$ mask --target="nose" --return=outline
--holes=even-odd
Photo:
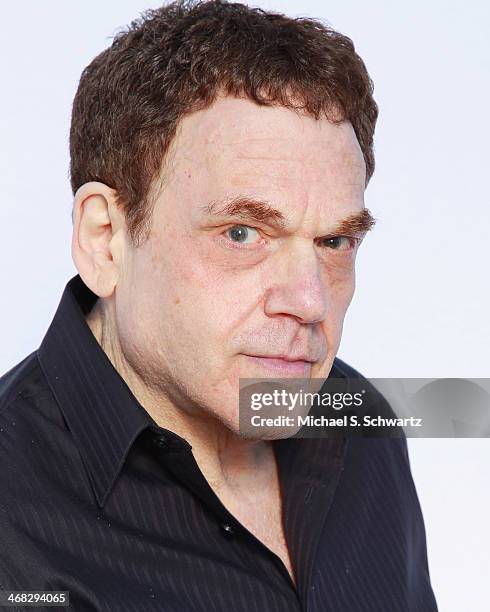
[[[294,317],[302,323],[317,323],[325,319],[327,312],[327,294],[328,290],[314,246],[310,244],[296,244],[283,253],[276,253],[277,258],[273,264],[273,269],[269,271],[272,281],[267,288],[265,300],[265,313],[270,316],[280,314],[286,314]]]

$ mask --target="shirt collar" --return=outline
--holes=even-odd
[[[38,356],[42,370],[59,405],[89,474],[98,504],[103,507],[133,444],[141,432],[148,428],[171,437],[173,444],[188,450],[192,448],[187,441],[175,433],[159,426],[137,400],[106,354],[97,341],[85,319],[98,298],[85,284],[77,274],[67,283],[54,317],[38,350]],[[305,452],[311,453],[311,442],[285,439],[274,441],[282,473],[288,472],[286,467],[303,447]],[[322,447],[320,467],[330,458],[340,456],[344,451],[344,440],[325,440],[314,443]],[[330,376],[346,376],[339,368],[339,362],[336,358]],[[312,464],[305,455],[303,465]]]
[[[103,506],[121,469],[132,444],[141,432],[149,427],[162,431],[144,408],[138,402],[97,341],[85,319],[98,297],[85,285],[80,276],[76,275],[67,284],[52,322],[38,350],[40,365],[54,394],[88,471],[99,506]]]

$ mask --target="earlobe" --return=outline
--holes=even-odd
[[[73,206],[73,222],[72,255],[76,267],[84,283],[99,297],[108,297],[114,293],[119,273],[118,267],[119,255],[115,250],[119,241],[112,241],[113,236],[118,229],[118,220],[114,219],[116,208],[115,204],[116,198],[115,191],[103,183],[95,182],[89,182],[81,186],[75,194]]]

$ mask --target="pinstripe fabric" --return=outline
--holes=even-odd
[[[424,525],[411,474],[405,439],[330,438],[277,440],[273,444],[278,464],[283,502],[284,528],[296,575],[296,588],[280,558],[265,546],[225,508],[200,471],[188,443],[173,432],[159,427],[133,396],[96,341],[83,318],[96,299],[77,275],[68,283],[52,323],[40,347],[0,379],[0,535],[0,588],[68,590],[75,611],[254,612],[434,612],[437,608],[429,580]],[[361,376],[349,366],[336,358],[330,377]]]

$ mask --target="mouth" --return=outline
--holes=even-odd
[[[309,377],[313,363],[311,360],[301,359],[293,359],[287,356],[279,357],[256,356],[244,354],[244,356],[252,363],[258,366],[261,368],[282,376],[294,376],[302,378]]]

